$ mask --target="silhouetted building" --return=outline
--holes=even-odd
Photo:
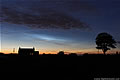
[[[39,55],[39,51],[35,51],[35,48],[19,48],[18,53],[20,55]]]
[[[39,51],[34,51],[33,55],[39,55]]]

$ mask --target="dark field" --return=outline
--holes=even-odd
[[[55,76],[53,75],[60,76],[58,77],[62,79],[60,80],[64,80],[61,78],[65,78],[67,80],[71,80],[69,79],[76,80],[80,80],[82,78],[92,78],[92,80],[94,80],[95,77],[114,77],[112,78],[120,77],[120,55],[85,55],[81,56],[71,55],[47,55],[33,56],[29,56],[11,55],[0,55],[0,72],[14,72],[16,73],[20,72],[24,73],[25,72],[33,74],[51,75]],[[86,77],[83,77],[84,76]]]

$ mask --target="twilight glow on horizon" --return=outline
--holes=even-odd
[[[116,41],[120,41],[120,1],[118,0],[0,0],[0,41],[1,39],[0,46],[0,52],[8,53],[12,53],[14,47],[16,54],[19,47],[35,47],[35,49],[40,51],[41,55],[43,53],[56,53],[59,51],[65,51],[65,53],[80,53],[78,54],[87,53],[97,53],[98,51],[96,48],[95,39],[98,34],[102,32],[106,32],[112,35]],[[120,52],[120,44],[117,44],[117,48],[112,50],[108,51],[108,53],[112,53],[118,51]]]

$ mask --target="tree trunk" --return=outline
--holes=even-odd
[[[106,52],[103,48],[103,52],[105,56],[106,54]]]
[[[106,52],[104,50],[104,55],[106,55]]]

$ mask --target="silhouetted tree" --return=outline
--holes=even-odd
[[[117,52],[116,50],[116,54],[119,54],[118,50]]]
[[[64,55],[64,51],[60,51],[59,50],[58,55]]]
[[[68,55],[73,56],[77,56],[77,54],[75,53],[71,53]]]
[[[106,33],[102,33],[98,34],[98,36],[96,38],[96,43],[97,47],[95,48],[99,49],[103,49],[102,50],[104,54],[108,51],[106,50],[110,50],[110,48],[117,48],[115,46],[116,42],[110,34]]]

